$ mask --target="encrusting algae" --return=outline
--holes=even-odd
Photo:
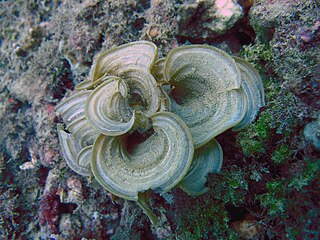
[[[91,176],[112,194],[125,199],[137,201],[153,223],[157,222],[156,217],[148,207],[145,193],[150,189],[163,194],[178,186],[194,197],[204,193],[209,189],[205,186],[207,174],[219,172],[222,165],[223,152],[215,137],[226,130],[232,128],[236,131],[243,129],[254,119],[260,107],[264,105],[264,91],[262,82],[257,72],[250,64],[239,58],[233,58],[223,51],[210,46],[200,45],[183,46],[173,49],[165,59],[157,59],[158,49],[152,42],[138,41],[119,46],[99,55],[97,62],[93,65],[89,79],[76,86],[74,95],[60,102],[56,109],[64,124],[58,124],[58,133],[63,154],[71,169],[83,176]]]

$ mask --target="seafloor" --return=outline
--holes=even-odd
[[[0,100],[0,118],[1,124],[0,145],[0,239],[320,239],[319,183],[320,128],[320,2],[316,0],[215,0],[137,0],[83,0],[11,0],[0,2]],[[197,197],[191,197],[178,188],[162,197],[153,192],[150,205],[160,220],[158,225],[152,226],[144,213],[135,203],[114,197],[92,180],[78,175],[69,168],[62,156],[56,129],[58,119],[55,112],[55,105],[63,98],[71,94],[75,85],[87,78],[91,66],[99,52],[119,45],[139,40],[153,41],[160,48],[159,55],[164,57],[172,48],[187,44],[206,44],[218,47],[232,55],[244,58],[258,69],[264,84],[266,96],[266,104],[260,111],[255,122],[239,133],[228,131],[218,136],[224,152],[224,162],[220,174],[210,174],[207,185],[211,191]]]

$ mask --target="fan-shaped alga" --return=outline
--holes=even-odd
[[[79,174],[85,176],[93,176],[96,181],[111,193],[122,198],[135,201],[140,205],[153,223],[157,221],[156,217],[147,206],[146,197],[142,194],[150,189],[163,194],[178,186],[193,197],[204,193],[209,190],[205,185],[208,173],[218,173],[222,165],[223,156],[222,149],[215,137],[226,130],[232,128],[237,131],[246,127],[255,117],[260,107],[264,105],[264,89],[259,75],[251,65],[239,58],[233,58],[223,51],[210,46],[196,45],[179,47],[171,51],[166,58],[157,59],[157,47],[151,42],[139,41],[120,46],[100,54],[87,80],[76,86],[74,94],[60,103],[56,108],[64,123],[58,125],[58,133],[63,154],[70,168]]]

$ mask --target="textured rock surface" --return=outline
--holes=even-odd
[[[69,238],[82,239],[226,239],[238,236],[231,224],[247,221],[246,216],[250,214],[250,222],[259,223],[250,233],[253,239],[315,239],[319,238],[319,157],[319,151],[302,132],[308,123],[316,123],[320,110],[319,50],[320,37],[319,24],[320,6],[317,0],[298,1],[294,0],[258,0],[252,5],[253,1],[239,0],[232,19],[222,18],[222,23],[225,33],[216,25],[213,8],[218,1],[124,0],[97,1],[53,0],[35,1],[27,0],[10,0],[0,2],[0,121],[1,125],[0,148],[0,239],[64,239]],[[161,220],[160,226],[151,227],[148,220],[135,204],[114,198],[95,183],[85,178],[73,179],[74,174],[62,158],[56,131],[55,105],[64,97],[69,96],[75,85],[85,79],[98,52],[139,39],[152,40],[160,49],[160,55],[165,56],[172,48],[185,43],[203,43],[220,47],[235,55],[241,55],[258,68],[266,89],[267,106],[260,112],[256,122],[238,134],[228,132],[218,137],[224,151],[224,166],[219,175],[212,175],[208,185],[210,191],[201,197],[191,198],[179,190],[175,190],[165,199],[154,193],[150,203]],[[214,26],[217,30],[212,31],[207,26]]]
[[[242,7],[234,0],[217,0],[213,1],[205,0],[200,1],[187,1],[180,6],[178,10],[178,14],[177,18],[178,22],[178,35],[185,36],[201,36],[202,38],[206,38],[222,34],[231,28],[235,23],[238,20],[242,17],[243,13]]]

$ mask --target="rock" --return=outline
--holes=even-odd
[[[307,142],[311,142],[314,147],[319,150],[320,150],[320,115],[318,119],[319,120],[312,122],[311,122],[307,124],[306,125],[303,132],[305,138]]]
[[[68,239],[73,239],[78,235],[81,228],[81,223],[78,218],[73,215],[69,214],[62,214],[61,219],[59,223],[59,229],[63,236],[67,238]]]
[[[254,238],[258,233],[258,225],[256,221],[252,220],[241,220],[232,223],[232,228],[233,228],[235,232],[237,232],[242,239],[244,239],[249,240]]]
[[[234,0],[218,0],[214,1],[204,0],[198,0],[200,1],[188,2],[184,3],[179,7],[177,20],[178,22],[178,35],[196,38],[203,38],[214,37],[218,35],[222,34],[232,27],[243,15],[243,10],[239,4]]]

